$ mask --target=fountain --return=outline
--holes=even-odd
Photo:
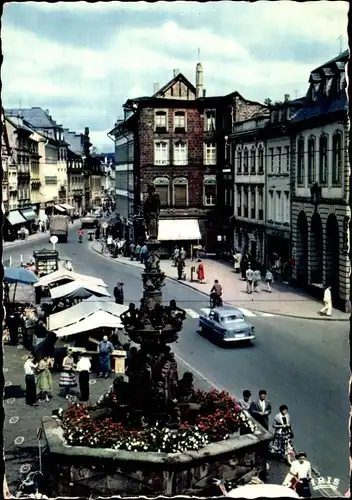
[[[178,369],[170,344],[176,342],[185,318],[185,312],[173,300],[166,306],[161,302],[165,276],[160,267],[158,232],[160,201],[153,184],[147,184],[148,195],[144,203],[144,216],[147,238],[148,256],[142,276],[144,290],[139,309],[133,303],[121,317],[126,332],[132,341],[139,346],[129,361],[126,372],[128,382],[121,377],[116,377],[112,389],[92,411],[76,409],[71,410],[69,419],[75,419],[75,423],[70,425],[71,441],[67,439],[67,422],[44,418],[42,424],[49,451],[55,461],[45,461],[55,495],[88,495],[93,490],[99,495],[126,494],[163,494],[172,495],[186,493],[197,494],[213,483],[213,479],[249,478],[259,470],[265,469],[266,446],[272,435],[258,426],[241,435],[239,431],[212,441],[193,425],[191,434],[185,427],[185,419],[195,422],[202,405],[190,397],[193,392],[192,374],[186,373],[180,382],[178,376]],[[108,433],[106,427],[113,426],[116,422],[122,434],[128,426],[132,431],[127,445],[115,437],[112,443],[107,436],[105,441],[110,447],[94,448],[95,433],[103,432]],[[98,429],[90,427],[78,429],[83,421],[89,425],[93,422],[104,422]],[[225,418],[232,418],[232,399],[228,396],[230,411]],[[215,428],[217,414],[212,415]]]

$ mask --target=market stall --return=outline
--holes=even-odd
[[[72,282],[77,280],[91,283],[97,286],[107,288],[108,286],[102,279],[69,271],[65,269],[60,269],[42,277],[35,285],[35,287],[50,287],[59,284],[64,284],[61,282]]]
[[[58,251],[51,249],[43,249],[41,250],[37,250],[33,252],[33,256],[35,261],[35,267],[37,276],[41,277],[57,271],[59,267],[59,255]]]
[[[103,296],[110,297],[110,295],[106,288],[106,287],[96,285],[87,281],[76,280],[66,284],[52,288],[50,291],[51,298],[54,300],[69,299],[84,299],[94,295],[98,297]]]

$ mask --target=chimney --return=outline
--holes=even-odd
[[[206,96],[206,89],[203,89],[203,98],[207,97]]]
[[[201,63],[197,63],[196,70],[196,98],[200,98],[202,94],[203,88],[203,69]]]
[[[160,87],[159,82],[158,84],[157,82],[153,84],[153,92],[154,94],[158,92]]]
[[[289,94],[285,94],[284,97],[284,101],[287,102],[290,100],[290,95]]]
[[[174,69],[173,72],[173,77],[175,77],[180,73],[179,69]]]

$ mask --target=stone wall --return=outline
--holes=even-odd
[[[155,495],[199,494],[213,484],[213,479],[242,480],[244,484],[255,474],[265,469],[265,455],[268,443],[272,436],[262,428],[253,435],[237,436],[222,442],[209,445],[199,451],[175,454],[158,453],[152,452],[148,453],[120,451],[71,446],[65,444],[60,423],[56,419],[44,417],[42,425],[49,455],[43,460],[44,474],[48,478],[53,489],[53,496],[86,496],[92,494],[106,496],[124,494],[125,496],[142,494]]]

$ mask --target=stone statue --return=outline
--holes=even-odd
[[[160,259],[157,253],[154,252],[149,255],[149,256],[146,263],[146,267],[147,271],[154,272],[159,270]]]
[[[150,240],[157,240],[158,236],[158,229],[160,209],[160,201],[159,196],[156,192],[154,184],[148,183],[147,189],[148,195],[144,203],[143,211],[144,213],[144,219],[147,233]]]

